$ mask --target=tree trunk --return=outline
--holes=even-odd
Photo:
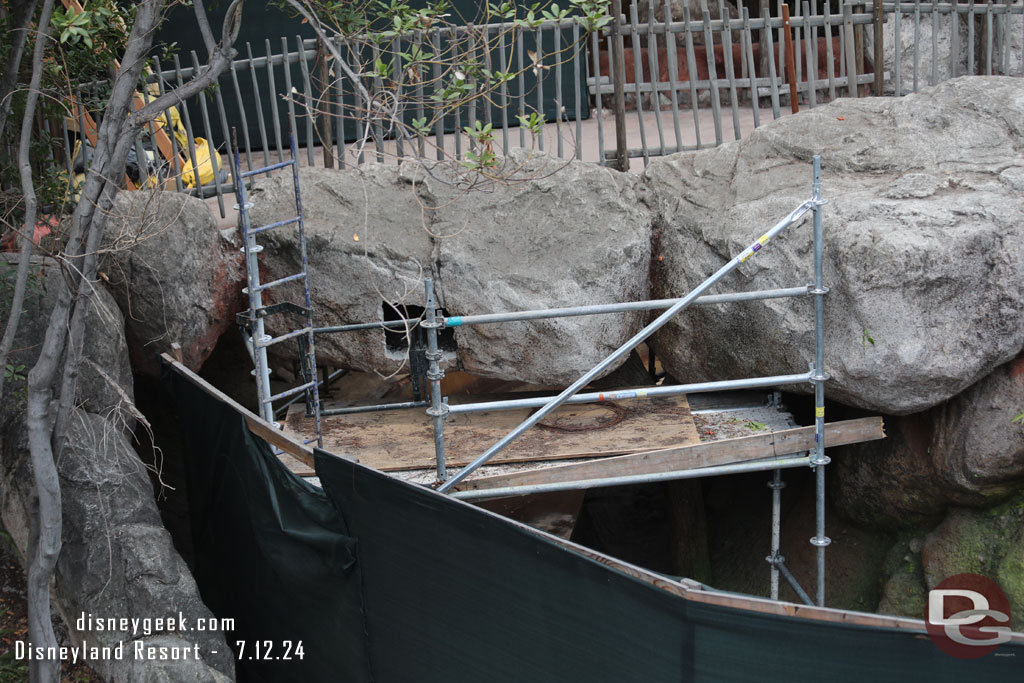
[[[11,49],[0,82],[0,138],[1,140],[12,105],[11,99],[14,91],[31,20],[35,12],[38,0],[24,0],[11,12],[13,27],[8,33],[12,39]],[[41,20],[39,26],[44,25]]]
[[[31,392],[33,369],[29,374],[29,397],[27,412],[32,469],[38,503],[37,542],[30,556],[27,574],[28,620],[28,639],[33,646],[56,647],[57,643],[50,616],[50,582],[61,546],[61,502],[59,481],[55,464],[49,449],[49,431],[45,429],[49,407],[46,392]],[[45,47],[49,34],[54,0],[45,0],[38,23],[33,58],[33,67],[22,124],[18,161],[25,207],[25,217],[22,237],[23,245],[11,314],[5,334],[3,361],[6,369],[6,352],[13,340],[21,313],[37,210],[37,198],[33,181],[29,153],[34,116],[38,100]],[[33,681],[57,681],[60,667],[58,659],[40,659],[31,661],[30,674]],[[45,448],[37,448],[33,440],[45,433]]]
[[[184,100],[212,84],[234,56],[233,44],[240,19],[240,0],[236,0],[229,9],[220,45],[208,44],[211,56],[208,68],[187,84],[157,98],[141,109],[133,112],[134,94],[162,14],[163,0],[145,0],[138,4],[135,19],[97,136],[95,152],[71,220],[64,254],[60,258],[66,274],[49,320],[39,357],[29,374],[26,420],[39,513],[33,525],[34,542],[28,568],[29,638],[33,646],[56,647],[50,615],[50,584],[61,546],[62,521],[60,483],[55,463],[64,445],[67,428],[74,406],[86,319],[93,289],[99,250],[110,209],[119,187],[113,179],[122,178],[127,157],[141,128],[173,100]],[[30,127],[44,50],[44,40],[54,0],[45,0],[34,56],[33,83],[29,93],[32,104],[22,124]],[[30,240],[35,221],[36,202],[26,147],[19,160],[26,197],[26,231],[22,238]],[[39,659],[31,661],[31,681],[49,683],[59,681],[59,660]],[[210,34],[201,2],[196,3],[197,22]],[[10,317],[13,325],[20,314],[20,304]],[[19,283],[27,279],[27,268]]]

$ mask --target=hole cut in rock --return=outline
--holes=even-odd
[[[408,335],[405,329],[399,328],[384,329],[386,351],[396,353],[405,353],[408,349],[411,336],[415,344],[426,347],[426,330],[411,325]],[[424,307],[406,304],[382,302],[383,321],[387,322],[405,319],[409,320],[422,318],[425,311]],[[441,328],[438,334],[438,349],[443,352],[453,353],[457,351],[454,328]],[[439,315],[447,317],[449,313],[442,308],[437,310]]]

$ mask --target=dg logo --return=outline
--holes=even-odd
[[[954,657],[965,659],[980,658],[993,652],[1000,644],[1008,642],[1011,637],[1009,600],[1001,588],[988,578],[976,574],[964,573],[947,578],[929,592],[926,619],[926,628],[933,642],[944,652]]]

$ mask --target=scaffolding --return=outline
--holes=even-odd
[[[316,437],[308,441],[322,447],[322,436],[318,379],[315,349],[315,332],[311,299],[302,205],[295,140],[293,135],[290,141],[291,159],[241,173],[237,145],[231,173],[240,180],[235,185],[240,232],[243,240],[242,250],[246,271],[247,285],[243,290],[248,302],[248,309],[237,317],[253,361],[260,416],[276,427],[274,401],[305,399],[308,414],[315,417]],[[251,226],[250,212],[254,205],[248,197],[245,179],[259,174],[287,167],[291,167],[295,200],[296,216],[261,226]],[[301,259],[299,272],[268,282],[261,282],[258,255],[264,248],[255,240],[258,235],[292,225],[297,225]],[[268,348],[293,339],[299,344],[300,368],[300,384],[274,395],[271,390]],[[293,282],[302,283],[304,306],[289,301],[264,306],[263,292]],[[303,326],[275,337],[266,333],[265,318],[280,313],[297,315],[305,320]]]
[[[442,316],[437,303],[432,279],[424,281],[425,307],[424,317],[314,328],[315,335],[374,329],[422,329],[426,335],[426,379],[429,383],[429,400],[323,410],[323,416],[425,407],[433,428],[437,490],[465,500],[617,485],[643,483],[771,470],[772,510],[771,554],[766,558],[771,574],[771,598],[778,599],[780,577],[786,580],[805,604],[825,606],[825,551],[831,541],[825,534],[825,468],[831,460],[825,455],[824,359],[823,300],[829,289],[823,284],[822,263],[823,248],[821,174],[820,156],[813,156],[812,195],[685,296],[680,298],[461,316]],[[483,489],[456,489],[460,484],[506,446],[562,405],[629,399],[645,399],[701,392],[776,387],[810,382],[814,388],[814,443],[801,455],[783,454],[767,459],[697,468]],[[814,297],[815,355],[806,372],[791,374],[581,394],[583,388],[607,371],[682,311],[691,306],[807,296]],[[449,405],[440,388],[444,373],[438,339],[442,328],[645,310],[663,313],[556,396]],[[810,213],[813,218],[813,283],[788,288],[721,294],[705,294],[710,288],[768,245],[778,234],[802,221]],[[812,600],[789,570],[780,552],[782,468],[810,467],[814,470],[816,533],[810,540],[817,553],[816,600]],[[448,415],[536,407],[531,415],[452,477],[448,475],[445,453],[445,419]]]

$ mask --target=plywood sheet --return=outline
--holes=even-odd
[[[699,443],[698,437],[685,396],[564,406],[542,421],[542,425],[530,429],[492,459],[492,463],[521,462],[615,455]],[[431,422],[422,408],[404,410],[324,417],[324,448],[337,454],[355,457],[363,464],[385,471],[421,469],[434,467],[434,449]],[[469,463],[528,417],[533,409],[450,415],[445,426],[446,455],[448,466],[462,466]],[[288,414],[285,430],[298,434],[314,434],[311,418],[305,418],[303,406],[296,404]]]

